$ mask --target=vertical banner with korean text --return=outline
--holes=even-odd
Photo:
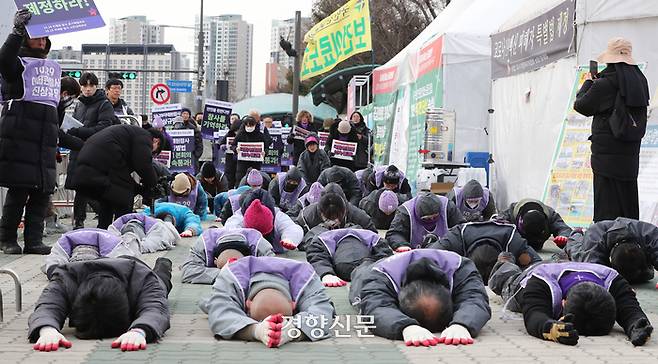
[[[373,104],[374,106],[372,118],[373,154],[374,165],[384,165],[389,163],[389,155],[393,126],[395,120],[396,108],[398,101],[397,83],[398,75],[398,66],[394,66],[386,69],[375,69],[373,76]]]
[[[168,131],[173,140],[171,159],[171,165],[170,170],[175,173],[187,172],[193,174],[195,170],[193,163],[193,158],[192,154],[194,149],[194,130],[188,129],[182,129],[180,130],[174,130]]]

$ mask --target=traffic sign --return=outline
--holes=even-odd
[[[192,81],[182,80],[167,80],[166,82],[172,92],[183,93],[191,93],[192,91],[193,82]]]
[[[153,102],[158,105],[162,105],[167,103],[171,97],[171,91],[169,87],[164,84],[160,83],[153,86],[150,91],[150,96]]]

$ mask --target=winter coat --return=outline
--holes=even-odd
[[[193,231],[195,235],[199,235],[203,232],[200,217],[191,210],[185,206],[173,203],[165,202],[158,202],[155,206],[155,216],[160,216],[165,213],[173,216],[175,220],[176,230],[181,233],[187,230]],[[144,208],[144,214],[151,215],[150,207]]]
[[[351,128],[356,131],[357,137],[357,150],[354,162],[356,170],[364,169],[368,167],[369,162],[368,155],[369,157],[368,148],[371,147],[370,142],[370,138],[372,137],[371,130],[369,129],[364,121],[357,124],[351,123]],[[362,137],[359,139],[359,135]],[[372,156],[372,153],[369,154]]]
[[[307,150],[301,153],[297,166],[300,171],[304,176],[305,181],[309,186],[313,183],[317,181],[322,171],[331,167],[331,162],[326,152],[319,148],[315,153],[311,153]]]
[[[114,113],[116,116],[127,115],[135,115],[133,110],[128,106],[124,99],[119,98],[117,103],[112,105]]]
[[[327,141],[324,149],[327,154],[330,158],[332,165],[337,166],[341,166],[349,169],[354,172],[355,171],[365,168],[365,166],[361,166],[357,169],[357,160],[360,156],[359,153],[360,149],[358,143],[360,142],[357,136],[356,130],[353,127],[347,135],[341,135],[338,130],[338,123],[334,123],[331,127]],[[357,152],[352,160],[348,160],[335,158],[331,152],[334,140],[341,140],[341,137],[347,142],[357,143]]]
[[[343,191],[348,201],[354,206],[358,206],[362,196],[357,177],[352,171],[347,168],[339,166],[333,166],[322,171],[317,181],[324,186],[332,182],[339,184]]]
[[[301,227],[296,224],[290,217],[275,207],[274,222],[274,228],[272,236],[268,239],[271,243],[275,252],[278,253],[286,252],[279,243],[283,240],[287,240],[296,246],[299,245],[303,237],[303,232]],[[232,215],[224,224],[224,227],[229,228],[244,228],[244,217],[241,213]]]
[[[203,188],[207,195],[208,199],[214,198],[218,193],[229,191],[228,182],[226,177],[223,172],[217,170],[214,181],[210,183],[205,181],[202,177],[201,173],[197,174],[196,178]]]
[[[567,237],[571,234],[572,230],[564,221],[560,215],[551,207],[544,204],[540,201],[532,199],[524,199],[516,203],[512,203],[508,209],[498,214],[496,218],[497,220],[501,220],[518,226],[519,220],[519,214],[524,205],[531,202],[540,204],[543,208],[544,213],[548,219],[548,232],[555,237],[559,236],[563,236]],[[541,247],[546,240],[551,236],[549,235],[541,238],[540,241],[532,241],[521,231],[521,235],[528,240],[531,245],[537,247]]]
[[[368,215],[371,217],[376,228],[382,230],[388,230],[390,227],[394,217],[395,217],[395,213],[387,215],[382,212],[379,207],[379,200],[382,193],[387,190],[381,189],[373,191],[367,196],[360,201],[359,206]],[[398,200],[398,206],[409,200],[407,196],[400,193],[396,193]]]
[[[298,161],[301,155],[305,150],[305,141],[303,140],[295,139],[294,131],[294,127],[297,126],[303,128],[299,122],[296,122],[287,138],[286,142],[293,145],[293,151],[292,155],[294,161]],[[317,134],[317,129],[315,125],[309,120],[308,128],[304,128],[309,132]]]
[[[166,222],[152,217],[142,213],[133,213],[120,216],[106,229],[111,233],[122,238],[123,242],[134,249],[142,253],[153,253],[158,251],[169,250],[173,249],[180,239],[178,231],[170,222]],[[121,233],[125,226],[128,224],[137,224],[137,229],[132,229],[130,233]]]

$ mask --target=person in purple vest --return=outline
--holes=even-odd
[[[572,261],[596,263],[612,267],[631,283],[640,283],[650,281],[654,276],[654,269],[658,267],[658,227],[650,223],[627,218],[621,217],[614,220],[605,220],[594,223],[584,232],[579,229],[572,232],[565,247],[565,251]]]
[[[174,225],[172,221],[164,221],[147,215],[142,213],[130,213],[122,216],[118,218],[106,229],[111,233],[119,237],[130,246],[134,246],[140,253],[153,253],[159,251],[173,249],[180,239],[179,233]]]
[[[286,212],[293,207],[299,197],[307,192],[308,188],[302,174],[299,169],[293,166],[287,173],[283,172],[277,173],[276,177],[269,183],[269,192],[274,199],[277,206],[284,212]]]
[[[259,341],[271,348],[280,347],[289,342],[305,340],[318,341],[331,336],[330,326],[324,323],[333,321],[335,310],[319,278],[310,264],[282,258],[249,256],[227,264],[220,272],[212,287],[212,294],[210,298],[200,303],[201,309],[207,313],[211,331],[216,337],[228,340]]]
[[[523,268],[542,260],[541,258],[519,233],[514,225],[490,221],[483,222],[471,222],[457,225],[450,229],[446,236],[428,245],[427,248],[451,251],[468,258],[475,264],[484,282],[488,282],[490,274],[501,252],[509,252],[514,256],[519,266]]]
[[[171,184],[171,194],[167,197],[162,198],[157,202],[167,202],[180,204],[189,208],[204,221],[207,217],[208,213],[208,198],[200,183],[191,175],[187,173],[180,173],[175,176],[174,180]]]
[[[367,176],[367,180],[365,184],[366,191],[366,195],[383,188],[406,196],[408,200],[413,198],[411,188],[405,175],[405,174],[394,165],[384,166],[377,167]]]
[[[264,176],[264,173],[255,169],[250,169],[248,174],[243,178],[244,183],[240,182],[240,187],[226,192],[226,196],[222,193],[215,197],[215,214],[217,217],[216,222],[226,222],[233,214],[239,210],[240,204],[239,202],[242,195],[246,192],[255,189],[262,189],[267,192],[267,187],[263,188],[264,183],[269,184],[269,176]]]
[[[248,185],[254,188],[258,187],[264,189],[262,190],[268,191],[271,180],[271,178],[269,174],[263,171],[253,168],[249,167],[245,175],[239,182],[238,186],[243,186]],[[260,175],[260,183],[257,176],[257,174]]]
[[[462,187],[455,187],[445,196],[454,203],[468,222],[489,220],[492,216],[496,214],[496,208],[494,198],[489,189],[484,187],[476,180],[471,180]]]
[[[617,320],[634,346],[642,346],[648,341],[653,329],[647,317],[638,303],[635,293],[629,283],[613,269],[599,264],[577,262],[539,263],[524,270],[514,263],[514,258],[508,254],[501,254],[489,281],[489,287],[506,302],[504,310],[522,312],[526,329],[529,334],[538,338],[568,345],[576,345],[580,335],[593,336],[608,335]]]
[[[44,220],[50,197],[56,186],[56,159],[58,139],[58,114],[57,109],[60,99],[61,66],[55,61],[46,59],[52,44],[47,37],[30,39],[26,27],[32,16],[27,9],[21,9],[15,14],[12,31],[0,49],[0,100],[2,108],[0,119],[0,186],[7,188],[7,192],[0,221],[0,248],[7,254],[49,254],[51,248],[43,244]],[[24,249],[18,245],[18,228],[25,209]]]
[[[417,249],[389,257],[371,265],[363,265],[354,270],[349,293],[349,301],[359,309],[361,315],[374,316],[374,334],[392,340],[404,340],[407,346],[433,346],[441,343],[457,345],[462,344],[471,344],[482,328],[491,317],[488,295],[483,282],[473,262],[452,252],[429,249]],[[440,338],[433,335],[441,331]]]
[[[286,212],[292,219],[296,219],[299,215],[303,209],[312,204],[319,202],[322,192],[324,188],[319,182],[314,182],[310,187],[307,193],[298,198],[295,204],[291,209]]]
[[[290,250],[296,249],[303,237],[303,231],[301,227],[294,223],[290,217],[274,206],[273,200],[267,191],[259,189],[250,191],[245,195],[240,204],[240,212],[233,215],[224,225],[227,228],[250,228],[258,230],[271,244],[276,254],[280,254]]]
[[[359,202],[359,207],[371,217],[376,228],[382,230],[388,230],[390,227],[395,215],[396,210],[399,206],[408,200],[407,195],[400,194],[386,188],[382,188],[371,193]]]
[[[188,257],[181,267],[182,271],[182,282],[196,284],[213,284],[223,266],[228,262],[248,256],[274,256],[271,244],[264,238],[260,232],[254,229],[242,228],[237,229],[219,228],[211,228],[202,234],[191,248]]]
[[[318,235],[306,248],[306,259],[311,264],[326,287],[337,287],[344,286],[351,280],[350,276],[355,268],[367,260],[374,262],[394,254],[387,242],[376,233],[368,230],[360,229],[344,228],[346,229],[329,230]]]
[[[390,227],[386,234],[386,238],[395,252],[403,252],[425,246],[427,242],[423,243],[426,235],[431,234],[440,238],[447,234],[448,229],[458,224],[466,222],[454,203],[445,197],[429,193],[424,193],[402,204],[397,210]]]
[[[52,247],[51,252],[45,259],[45,263],[42,267],[42,271],[50,278],[55,268],[59,265],[71,262],[91,260],[101,258],[115,258],[123,255],[130,256],[140,256],[139,246],[132,246],[121,238],[105,230],[93,228],[85,228],[76,230],[63,234]]]

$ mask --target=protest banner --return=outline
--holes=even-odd
[[[181,115],[182,109],[182,104],[166,104],[168,105],[157,106],[152,108],[151,113],[151,123],[157,115],[159,117],[164,121],[166,127],[171,127],[173,124],[175,118]]]
[[[262,142],[246,143],[248,142],[239,142],[238,145],[238,154],[237,158],[239,161],[256,162],[263,162],[265,153],[264,148],[264,143]]]
[[[304,141],[306,138],[311,132],[299,126],[295,126],[293,129],[294,135],[294,139]]]
[[[282,128],[278,127],[268,128],[268,131],[273,142],[269,149],[267,148],[263,164],[260,170],[267,173],[277,173],[282,171],[282,167],[281,158],[286,145],[282,136]]]
[[[32,16],[26,28],[30,38],[38,38],[104,27],[105,24],[93,0],[49,0],[41,1],[19,0],[14,0],[18,9],[25,8],[29,10]]]
[[[229,118],[234,104],[216,100],[206,100],[204,108],[203,119],[201,127],[202,139],[212,140],[214,137],[214,133],[229,128]]]
[[[334,158],[346,160],[353,160],[353,158],[356,153],[357,147],[357,143],[353,142],[346,142],[337,140],[333,140],[331,151]]]
[[[177,173],[186,172],[194,174],[195,170],[193,163],[194,139],[194,130],[188,129],[182,129],[180,130],[174,130],[168,131],[173,140],[170,171]]]
[[[171,155],[172,155],[171,151],[161,151],[161,153],[154,157],[153,156],[153,160],[162,164],[168,168],[171,168]]]
[[[324,149],[326,145],[329,135],[329,133],[327,132],[320,132],[318,133],[319,139],[319,145],[320,149]]]
[[[282,137],[281,166],[285,167],[289,167],[293,165],[293,154],[294,144],[288,144],[285,142],[292,131],[292,127],[282,127],[281,130]]]

